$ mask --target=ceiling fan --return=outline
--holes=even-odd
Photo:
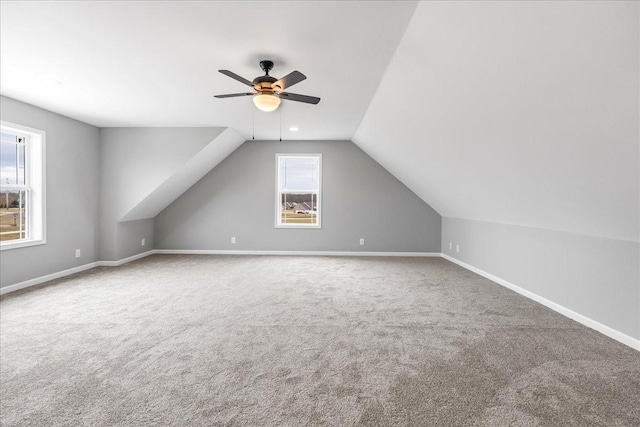
[[[264,60],[259,62],[261,69],[265,72],[265,76],[258,76],[252,82],[228,70],[219,70],[219,72],[244,84],[253,87],[255,92],[240,93],[221,95],[215,95],[216,98],[225,98],[245,96],[253,96],[253,101],[257,108],[267,112],[276,110],[281,103],[281,99],[312,104],[318,104],[321,98],[285,92],[284,90],[306,79],[306,76],[298,71],[294,71],[281,79],[277,79],[269,75],[269,71],[274,67],[273,61],[268,60]]]

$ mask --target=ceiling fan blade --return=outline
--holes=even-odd
[[[271,84],[274,90],[284,90],[289,87],[294,85],[306,79],[306,76],[298,71],[294,71],[277,81]],[[276,89],[277,86],[280,89]]]
[[[220,98],[228,98],[232,97],[249,96],[255,95],[257,93],[236,93],[234,94],[216,95],[213,97]]]
[[[221,73],[238,81],[244,84],[252,87],[254,86],[252,82],[228,70],[217,70]]]
[[[304,95],[297,94],[285,92],[282,92],[277,95],[282,99],[300,102],[312,104],[318,104],[321,99],[317,97],[308,96]]]

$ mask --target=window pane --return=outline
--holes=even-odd
[[[281,195],[281,224],[317,224],[317,193],[285,193]]]
[[[26,144],[22,143],[17,145],[17,164],[18,172],[17,183],[20,185],[26,185],[25,176],[25,145]]]
[[[3,142],[7,142],[16,143],[17,141],[17,136],[14,134],[6,132],[0,132],[0,141]]]
[[[27,203],[27,191],[9,190],[3,190],[0,194],[0,241],[22,239],[27,238],[27,217],[26,213]]]
[[[281,157],[279,166],[280,170],[280,190],[317,190],[319,187],[319,177],[318,158],[308,157],[289,158]]]
[[[18,136],[2,132],[0,142],[0,185],[25,185],[25,149],[24,138],[21,139],[22,142],[18,143]]]

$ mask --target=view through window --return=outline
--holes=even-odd
[[[0,245],[2,249],[27,245],[44,243],[44,132],[8,123],[3,121],[0,127]]]
[[[1,179],[0,206],[0,241],[23,239],[28,238],[28,219],[27,210],[29,203],[29,189],[26,178],[25,152],[26,148],[26,136],[18,135],[3,130],[0,134],[0,159],[1,163],[0,174]]]
[[[277,169],[277,199],[276,226],[281,227],[320,228],[320,199],[321,177],[321,154],[278,154],[276,159]]]

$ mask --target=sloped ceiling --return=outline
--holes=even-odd
[[[529,226],[638,242],[640,217],[639,136],[639,2],[426,2],[419,5],[353,141],[444,216]]]
[[[281,119],[284,139],[351,139],[444,216],[529,226],[634,241],[639,239],[640,208],[638,123],[639,109],[639,2],[428,2],[374,1],[234,2],[0,2],[0,93],[99,126],[178,126],[231,127],[245,139],[252,138],[254,119],[256,139],[278,139]],[[323,97],[318,107],[295,103],[284,104],[281,114],[253,113],[250,97],[216,101],[214,94],[244,91],[244,86],[216,72],[224,67],[248,78],[258,75],[257,61],[267,58],[277,61],[273,74],[279,77],[297,68],[309,76],[294,91]],[[289,126],[300,126],[300,133],[290,133]]]
[[[171,175],[161,182],[149,193],[145,196],[135,198],[139,202],[121,217],[119,221],[128,221],[149,218],[153,218],[211,170],[242,144],[245,140],[231,129],[226,128],[201,150],[196,153],[185,163],[179,166]]]
[[[0,91],[4,95],[101,127],[230,127],[246,139],[252,139],[254,121],[256,139],[279,139],[281,126],[284,139],[326,139],[349,140],[355,132],[416,7],[416,2],[390,1],[128,1],[76,2],[44,1],[28,2],[3,0],[0,4],[0,48],[2,53]],[[294,70],[303,72],[308,79],[291,88],[291,92],[322,97],[319,105],[286,101],[276,113],[264,113],[254,109],[251,97],[215,99],[214,94],[247,92],[248,87],[219,73],[218,69],[228,69],[250,80],[263,73],[258,64],[263,58],[275,61],[272,76],[281,77]],[[299,127],[299,132],[288,131],[291,126]]]

